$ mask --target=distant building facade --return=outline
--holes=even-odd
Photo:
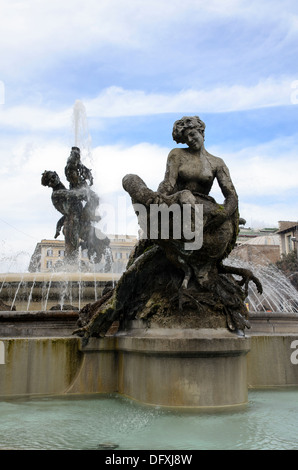
[[[124,271],[126,267],[130,254],[132,250],[135,246],[138,240],[136,236],[130,235],[121,235],[115,234],[117,235],[107,235],[110,240],[110,247],[112,252],[113,260],[113,273],[120,273]]]
[[[271,228],[253,229],[245,227],[241,227],[237,238],[236,245],[230,256],[240,258],[245,261],[263,263],[274,263],[280,259],[281,255],[290,253],[292,251],[298,251],[298,222],[284,221],[278,221],[279,228]],[[65,245],[63,240],[50,240],[44,239],[37,244],[30,261],[29,272],[49,272],[53,271],[63,264],[65,253]],[[117,273],[121,273],[125,270],[131,252],[138,240],[136,236],[132,235],[117,235],[108,235],[113,259],[112,268],[112,272]],[[83,249],[81,258],[85,265],[87,270],[99,272],[103,272],[105,263],[104,260],[96,266],[92,265]]]
[[[284,221],[278,221],[279,225],[278,234],[280,238],[280,255],[286,255],[293,251],[297,252],[298,246],[298,222]]]
[[[65,244],[63,240],[50,240],[44,239],[37,243],[28,268],[29,272],[50,272],[58,269],[63,263],[65,255]],[[137,237],[133,235],[117,235],[107,236],[110,240],[110,246],[113,259],[111,272],[120,273],[125,270],[130,254],[137,241]],[[104,258],[98,265],[92,265],[89,260],[86,252],[83,249],[81,256],[86,271],[104,272],[105,262]]]
[[[276,263],[280,258],[280,238],[278,234],[278,228],[272,228],[254,229],[241,227],[237,240],[236,245],[230,255],[233,258],[237,258],[252,263],[261,264]]]

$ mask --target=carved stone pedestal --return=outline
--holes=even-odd
[[[239,405],[247,402],[247,392],[246,355],[250,348],[250,343],[248,339],[234,335],[224,329],[184,330],[152,328],[145,330],[141,329],[133,329],[118,335],[119,373],[118,382],[119,392],[144,403],[158,405],[180,407],[214,407]]]
[[[170,407],[189,407],[193,408],[222,407],[241,405],[247,403],[247,364],[246,355],[250,348],[250,340],[242,336],[238,336],[224,329],[178,329],[152,328],[146,328],[145,324],[139,321],[134,321],[114,337],[90,338],[88,345],[82,348],[85,358],[84,374],[88,372],[89,392],[91,380],[93,392],[116,392],[146,404]],[[85,378],[81,376],[69,391],[83,392]],[[114,391],[106,386],[113,383]]]

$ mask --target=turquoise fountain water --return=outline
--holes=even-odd
[[[148,407],[118,396],[70,397],[23,399],[8,400],[0,402],[0,449],[53,450],[92,450],[113,446],[119,451],[130,450],[275,450],[298,449],[298,438],[296,433],[298,405],[298,389],[281,389],[249,391],[249,404],[240,409],[217,412],[198,412],[173,410],[156,407]]]

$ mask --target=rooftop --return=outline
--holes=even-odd
[[[298,222],[290,221],[279,221],[278,224],[279,224],[279,228],[277,233],[280,233],[285,232],[292,229],[293,228],[298,226]]]
[[[249,238],[248,240],[243,242],[243,244],[256,245],[260,245],[279,246],[280,244],[280,239],[279,235],[272,234],[268,234],[266,235],[258,236],[253,238]]]

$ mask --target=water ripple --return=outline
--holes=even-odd
[[[105,445],[118,446],[119,449],[160,449],[191,450],[202,449],[209,450],[218,449],[277,450],[298,449],[297,425],[298,389],[249,391],[250,402],[246,408],[231,411],[195,413],[166,410],[162,408],[143,406],[124,398],[115,396],[103,397],[68,397],[64,398],[4,401],[0,403],[0,449],[8,448],[38,450],[57,449],[97,449]]]

